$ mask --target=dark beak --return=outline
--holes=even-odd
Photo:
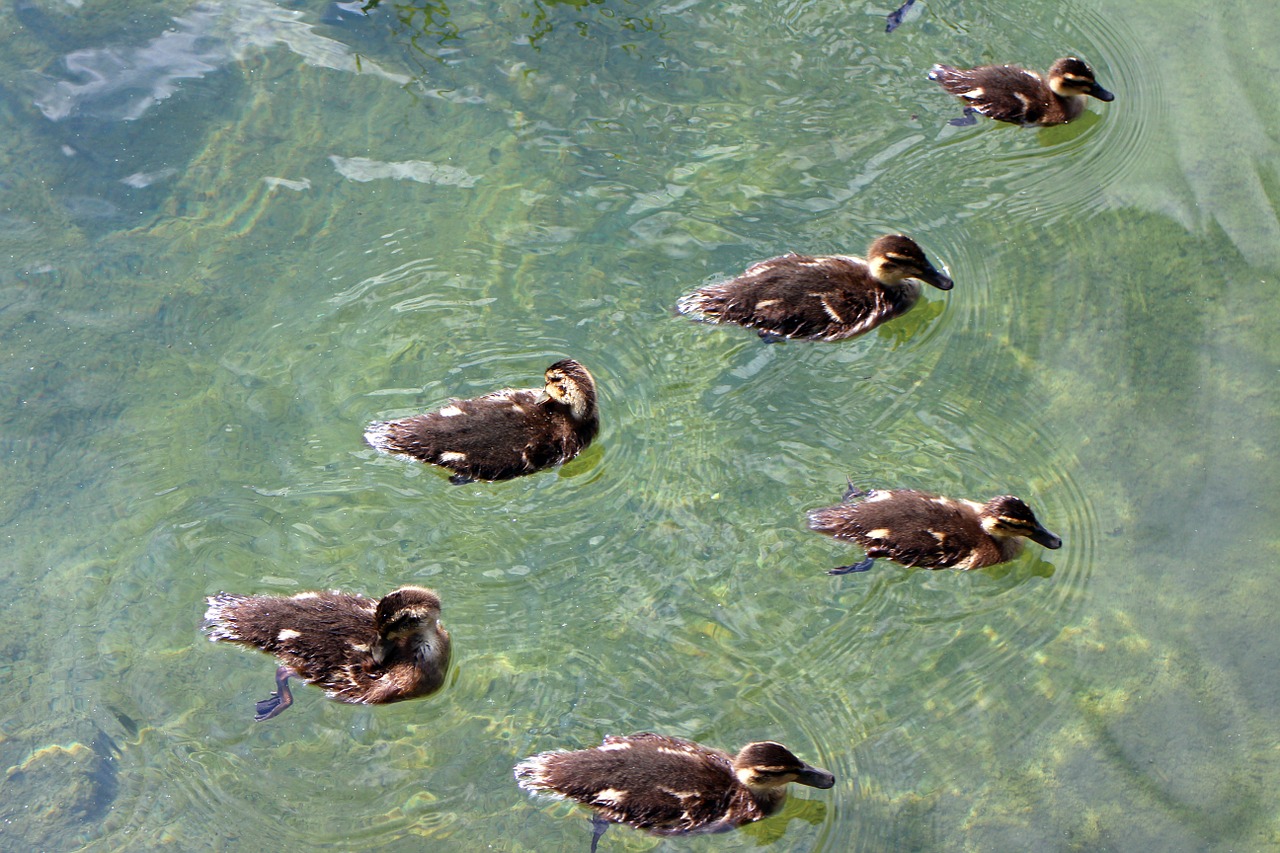
[[[1029,538],[1046,548],[1055,550],[1060,548],[1062,544],[1061,538],[1046,529],[1042,527],[1038,527],[1035,531],[1029,534]]]
[[[920,273],[917,277],[921,280],[941,290],[950,290],[954,285],[952,279],[932,266]]]
[[[1104,88],[1095,82],[1089,90],[1087,94],[1104,102],[1111,102],[1115,98],[1114,94]]]
[[[835,779],[832,773],[807,765],[798,773],[794,781],[799,784],[821,789],[828,789],[834,786]]]

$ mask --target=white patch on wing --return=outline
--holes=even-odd
[[[598,749],[602,751],[610,751],[627,750],[632,748],[632,744],[627,741],[619,741],[602,744]]]
[[[355,651],[363,653],[367,653],[371,650],[367,643],[357,643],[348,641],[348,645]]]
[[[626,799],[628,795],[628,791],[612,788],[606,788],[597,792],[593,800],[595,802],[617,806],[622,804]]]
[[[974,100],[984,97],[985,92],[982,87],[976,87],[966,92],[962,93],[961,97]]]
[[[682,801],[688,799],[699,799],[702,795],[696,791],[682,791],[659,785],[657,789]]]
[[[826,314],[836,323],[843,323],[844,319],[831,307],[825,295],[819,298],[819,299]]]
[[[294,600],[303,600],[319,598],[319,593],[311,591],[312,592],[307,592],[299,593],[291,597]]]
[[[451,451],[444,451],[439,454],[438,459],[441,463],[466,461],[467,457],[466,453]]]
[[[439,410],[438,415],[445,417],[456,417],[464,414],[463,410],[458,407],[458,406],[451,404]]]
[[[864,503],[869,503],[887,500],[892,498],[893,496],[891,492],[886,490],[872,490],[863,500]]]
[[[767,299],[758,301],[755,306],[757,310],[758,309],[770,306],[778,303],[782,300],[778,299]]]
[[[887,528],[877,528],[864,534],[866,537],[879,540],[887,538],[890,534],[891,531]]]
[[[301,633],[295,629],[281,629],[276,638],[278,642],[283,642],[300,637]]]

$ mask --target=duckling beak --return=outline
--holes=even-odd
[[[543,388],[538,393],[535,399],[535,404],[539,405],[551,399],[545,388]]]
[[[799,784],[821,789],[828,789],[834,786],[835,780],[834,775],[824,770],[819,769],[806,764],[803,769],[797,775],[794,781]]]
[[[923,281],[943,291],[950,290],[955,285],[950,277],[931,266],[916,276]]]
[[[1055,550],[1060,548],[1062,544],[1061,538],[1041,526],[1029,535],[1032,540],[1046,548]]]
[[[1114,94],[1104,88],[1095,82],[1086,94],[1104,102],[1111,102],[1115,98]]]

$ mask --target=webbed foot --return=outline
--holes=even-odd
[[[596,853],[599,840],[609,828],[609,822],[597,814],[593,814],[591,819],[593,830],[590,849],[590,853]]]
[[[449,482],[454,485],[465,485],[476,481],[473,478],[459,473],[455,473],[449,477]]]
[[[786,336],[771,332],[762,330],[757,333],[764,343],[770,344],[781,343],[786,340]]]
[[[293,704],[293,696],[287,685],[288,678],[296,674],[289,668],[282,666],[277,669],[276,680],[278,690],[266,699],[257,702],[255,706],[255,721],[261,722],[275,717]]]
[[[975,109],[966,106],[962,116],[948,121],[947,125],[959,127],[975,125],[977,122]]]
[[[916,0],[907,0],[902,6],[887,16],[886,33],[891,33],[902,23],[908,10],[913,6]]]
[[[866,497],[870,492],[861,489],[853,484],[851,480],[847,478],[847,488],[842,497],[842,502],[847,502],[855,498]]]
[[[868,557],[857,563],[846,566],[838,567],[828,570],[827,574],[834,575],[842,575],[850,573],[864,572],[870,569],[874,562],[874,558]]]

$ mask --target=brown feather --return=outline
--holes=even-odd
[[[324,688],[330,697],[344,702],[376,704],[400,701],[428,695],[442,686],[451,655],[450,635],[438,624],[440,601],[433,591],[407,586],[381,599],[397,605],[390,616],[377,600],[339,592],[307,592],[290,597],[250,596],[222,593],[209,597],[204,624],[211,640],[235,643],[273,654],[301,680]],[[407,612],[409,619],[387,622]]]
[[[810,767],[779,745],[768,742],[748,745],[736,758],[721,750],[705,747],[688,740],[650,733],[606,737],[600,748],[542,753],[519,763],[514,771],[520,786],[532,792],[570,799],[588,807],[607,821],[629,825],[658,836],[725,831],[776,812],[786,797],[786,782],[793,781],[829,788],[834,781],[830,774]],[[754,788],[744,784],[738,773],[751,773],[753,766],[742,765],[742,757],[755,747],[771,757],[770,765],[759,772],[774,775]]]
[[[549,381],[554,371],[566,377],[572,399],[557,398],[546,389],[507,389],[471,399],[455,401],[435,412],[370,425],[365,432],[366,441],[378,451],[445,467],[455,472],[455,481],[508,479],[558,465],[572,459],[594,439],[599,427],[594,380],[579,363],[567,360],[548,367]]]
[[[1114,97],[1095,83],[1092,69],[1080,60],[1069,57],[1056,61],[1048,77],[1015,65],[983,66],[971,69],[962,69],[940,64],[933,66],[928,77],[942,86],[947,92],[960,98],[968,108],[996,120],[1027,126],[1048,126],[1069,123],[1083,113],[1085,93],[1109,101]]]
[[[755,263],[735,278],[700,288],[678,300],[677,311],[704,322],[737,324],[757,330],[761,336],[833,341],[858,336],[908,311],[918,301],[921,290],[917,277],[946,290],[952,285],[950,279],[936,270],[911,239],[898,234],[879,238],[868,251],[868,260],[844,255],[814,256],[791,253]],[[878,276],[877,269],[890,271]]]
[[[907,566],[934,569],[956,568],[976,569],[1011,560],[1021,551],[1021,536],[1048,536],[1051,548],[1056,537],[1041,528],[1029,509],[1019,499],[1003,496],[984,505],[969,501],[946,498],[914,490],[874,490],[853,501],[808,512],[809,527],[818,532],[862,545],[868,558],[887,558]],[[1011,501],[1026,511],[1026,519],[1019,518],[1017,529],[1002,523],[1002,512]]]

